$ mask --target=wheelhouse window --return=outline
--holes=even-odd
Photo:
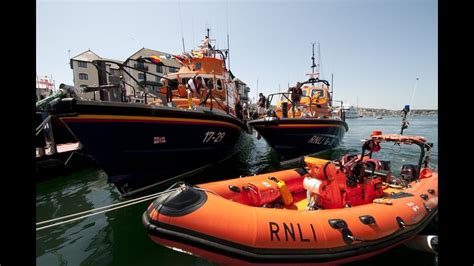
[[[214,84],[213,79],[205,78],[204,77],[205,84],[206,84],[208,88],[212,90],[214,88]]]
[[[88,80],[88,74],[84,73],[79,73],[79,79],[82,80]]]
[[[81,68],[87,68],[87,62],[78,61],[78,67]]]
[[[311,97],[318,99],[323,98],[324,98],[324,91],[321,89],[313,89],[311,92]]]
[[[217,82],[217,86],[216,87],[218,91],[222,91],[223,89],[223,85],[222,80],[218,79]]]

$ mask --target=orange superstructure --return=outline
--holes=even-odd
[[[160,88],[160,93],[164,94],[168,93],[169,85],[173,88],[171,91],[171,98],[173,103],[179,108],[189,108],[191,103],[195,106],[204,106],[222,110],[228,112],[233,115],[236,115],[235,110],[235,105],[239,100],[240,97],[231,73],[227,68],[225,62],[226,58],[223,52],[208,46],[197,51],[194,51],[173,57],[182,65],[178,72],[174,73],[168,73],[162,81],[164,86]],[[202,103],[200,98],[193,95],[192,99],[188,99],[188,95],[186,85],[189,80],[198,76],[202,77],[207,88],[200,90],[201,97],[205,99]]]
[[[316,74],[308,74],[312,76],[308,81],[304,82],[301,88],[302,90],[302,94],[299,107],[293,108],[293,103],[291,100],[291,93],[278,93],[272,95],[281,95],[276,105],[275,111],[278,118],[286,117],[293,118],[300,118],[304,117],[308,118],[313,117],[327,118],[332,117],[331,106],[330,107],[331,99],[327,81],[315,78]],[[286,108],[287,114],[284,113]],[[283,105],[287,105],[284,108]]]

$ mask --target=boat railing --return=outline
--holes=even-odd
[[[226,110],[227,115],[229,112],[229,108],[227,108],[221,105],[221,104],[215,97],[212,93],[212,89],[209,89],[207,94],[203,101],[200,102],[200,106],[204,106],[209,98],[210,100],[210,109],[212,112],[213,108],[213,100],[220,106],[222,110]]]
[[[125,64],[121,64],[115,61],[102,59],[93,61],[92,63],[99,71],[103,71],[110,75],[112,74],[108,71],[107,71],[105,67],[100,65],[99,62],[110,63],[117,65],[122,72],[126,74],[142,88],[145,93],[145,104],[147,104],[147,93],[145,89],[146,85],[148,84],[146,78],[147,74],[156,77],[161,78],[168,81],[167,89],[166,94],[160,91],[156,91],[157,94],[166,95],[166,104],[172,102],[172,98],[174,97],[186,99],[186,96],[177,95],[173,95],[173,90],[177,90],[180,84],[177,80],[168,78],[162,75],[147,71],[145,68],[132,66]],[[128,71],[124,68],[135,70],[140,72],[144,74],[144,78],[141,82],[137,79]],[[133,96],[137,98],[137,91],[133,85],[125,81],[121,78],[121,82],[131,87],[134,91]],[[128,59],[134,61],[141,62],[141,60]],[[212,97],[211,99],[211,106],[212,104]]]
[[[346,112],[343,107],[343,101],[336,100],[332,100],[332,102],[340,102],[341,106],[340,104],[339,112],[340,112],[339,116],[342,121],[345,121],[345,114]]]
[[[267,111],[269,108],[270,104],[272,101],[274,96],[277,95],[281,95],[280,99],[283,98],[284,98],[288,101],[286,102],[290,102],[292,107],[292,113],[293,119],[295,116],[295,106],[294,102],[290,99],[291,92],[281,92],[277,93],[269,94],[267,98],[267,101],[265,110]],[[312,106],[311,106],[313,102],[313,97],[304,95],[300,95],[302,99],[304,97],[309,98],[309,102],[308,104],[310,115],[311,117],[315,117],[316,114],[317,113],[312,111]]]
[[[91,63],[100,71],[103,71],[108,74],[113,75],[106,69],[105,64],[101,64],[100,62],[107,63],[112,63],[118,66],[121,71],[126,74],[142,88],[144,92],[144,96],[145,104],[147,104],[147,94],[145,87],[147,84],[146,78],[147,74],[156,77],[161,78],[168,81],[166,88],[166,94],[160,91],[156,91],[157,94],[166,95],[166,104],[172,103],[172,98],[174,97],[186,99],[186,96],[177,95],[173,95],[173,90],[177,90],[179,85],[181,84],[179,81],[154,73],[148,71],[144,68],[140,67],[131,66],[124,63],[120,63],[112,60],[102,59],[100,60],[95,60]],[[200,102],[199,106],[205,106],[207,101],[210,100],[210,110],[212,111],[214,106],[214,102],[218,104],[221,109],[229,113],[229,108],[222,105],[216,98],[212,93],[210,88],[203,101]],[[128,71],[124,68],[135,70],[143,73],[144,78],[141,82],[137,79]],[[123,76],[120,79],[122,83],[128,85],[133,89],[134,93],[134,97],[137,97],[135,87],[131,84],[123,80]],[[141,62],[141,60],[128,59],[134,61]],[[109,86],[107,85],[103,85],[98,87]]]
[[[126,64],[117,62],[113,60],[101,59],[92,61],[92,64],[96,67],[98,71],[103,71],[108,74],[112,76],[112,73],[106,69],[105,64],[109,63],[117,65],[122,73],[124,73],[128,76],[145,91],[145,104],[147,104],[147,95],[144,85],[145,87],[147,83],[146,78],[147,74],[156,77],[164,79],[169,81],[168,89],[166,93],[162,93],[161,91],[157,91],[158,94],[165,94],[167,98],[167,103],[169,98],[171,100],[171,87],[176,86],[177,88],[178,82],[175,80],[173,80],[158,74],[147,71],[143,68],[140,67],[130,66]],[[144,73],[144,80],[140,81],[133,76],[126,68],[138,71]],[[127,85],[133,89],[133,96],[137,98],[137,92],[135,86],[127,82],[122,78],[120,78],[120,82]],[[129,59],[135,61],[140,62],[139,60]],[[100,85],[99,87],[106,86],[104,85]]]
[[[306,81],[302,82],[301,85],[309,84],[313,84],[314,85],[316,83],[322,83],[326,85],[328,87],[330,86],[329,82],[326,80],[320,79],[316,77],[317,78],[312,77]]]
[[[172,102],[172,97],[184,98],[188,98],[186,96],[176,95],[172,95],[172,91],[177,89],[180,84],[179,81],[172,79],[153,73],[139,69],[134,67],[126,66],[128,67],[136,70],[141,71],[144,73],[144,81],[146,84],[146,74],[150,74],[153,76],[159,77],[169,81],[168,83],[166,95],[167,100],[166,102],[167,104],[171,102]],[[213,102],[215,102],[219,105],[222,110],[226,110],[226,113],[229,113],[229,109],[228,106],[224,107],[216,98],[212,93],[212,89],[209,88],[208,92],[203,101],[201,101],[199,105],[204,107],[208,99],[210,100],[210,109],[212,112],[213,108]],[[214,50],[214,52],[218,52],[225,58],[221,50]],[[156,93],[164,94],[160,90]],[[146,102],[146,96],[145,98],[145,104]],[[135,81],[137,80],[133,78]],[[136,82],[139,84],[141,83]],[[181,84],[184,85],[186,84]]]
[[[366,155],[372,158],[373,151],[369,148],[370,146],[370,142],[374,143],[374,141],[385,142],[393,142],[398,145],[403,144],[409,145],[413,144],[417,145],[420,149],[420,155],[418,161],[417,167],[417,171],[415,171],[415,179],[419,179],[420,172],[424,168],[428,168],[429,164],[431,161],[431,151],[433,147],[433,143],[420,140],[416,138],[410,137],[403,139],[403,135],[399,135],[399,137],[395,137],[398,135],[387,137],[382,137],[375,135],[370,138],[365,140],[362,149],[361,158]]]
[[[51,119],[51,115],[47,115],[49,116],[41,122],[40,125],[37,126],[36,131],[36,136],[38,136],[43,130],[50,121]]]

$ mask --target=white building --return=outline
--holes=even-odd
[[[124,63],[128,66],[132,67],[156,74],[160,76],[163,76],[169,73],[177,72],[182,65],[175,60],[170,58],[171,54],[146,48],[142,48],[126,59]],[[134,95],[139,98],[145,92],[138,88],[145,87],[147,92],[159,96],[157,92],[158,88],[162,86],[161,78],[150,74],[147,74],[142,71],[128,68],[127,71],[134,77],[135,81],[128,75],[123,75],[125,81],[129,84],[135,87],[135,93],[132,87],[126,84],[127,95]],[[136,61],[141,57],[149,57],[151,56],[158,56],[163,64],[156,64]],[[137,84],[136,80],[141,84]],[[144,85],[146,80],[146,86]]]
[[[36,99],[39,100],[43,99],[52,94],[55,88],[54,80],[51,78],[53,77],[49,78],[47,76],[43,77],[38,77],[37,75],[36,80]]]
[[[74,85],[79,92],[79,96],[85,99],[96,100],[101,99],[99,91],[83,93],[83,88],[88,86],[93,87],[98,87],[99,85],[114,84],[118,84],[119,80],[120,72],[118,67],[116,64],[110,63],[105,64],[106,71],[103,78],[102,84],[100,84],[99,79],[102,75],[96,67],[92,63],[92,61],[97,60],[106,59],[99,56],[92,51],[88,50],[70,59],[70,66],[73,71],[73,79]],[[116,60],[110,60],[118,63],[122,63],[122,61]],[[111,98],[107,96],[106,98]],[[110,73],[110,75],[106,73]]]
[[[248,87],[246,83],[245,83],[241,80],[237,78],[235,78],[236,86],[237,84],[237,89],[240,95],[240,99],[242,104],[245,103],[249,104],[249,97],[248,95],[250,91],[250,88]]]
[[[118,65],[111,63],[106,63],[105,68],[106,72],[99,71],[92,63],[92,61],[104,59],[147,71],[162,76],[168,73],[177,72],[181,65],[175,60],[170,58],[170,54],[146,48],[142,48],[123,61],[103,58],[96,54],[92,50],[88,50],[70,59],[70,66],[73,71],[73,78],[74,86],[79,90],[79,96],[85,99],[96,100],[115,100],[120,98],[115,95],[115,91],[104,92],[107,96],[98,91],[85,93],[82,89],[87,86],[92,87],[97,87],[100,85],[105,85],[120,84],[120,76],[125,83],[125,92],[128,99],[132,97],[142,97],[144,92],[141,86],[145,87],[144,81],[146,81],[146,87],[147,93],[158,95],[156,92],[161,85],[160,78],[149,74],[144,75],[142,71],[126,68],[126,71],[132,75],[136,80],[132,79],[130,76],[119,69]],[[141,57],[148,57],[151,56],[158,56],[163,64],[155,64],[136,61]],[[140,85],[135,81],[142,82]]]

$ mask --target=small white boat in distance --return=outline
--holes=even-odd
[[[358,118],[361,116],[359,116],[357,108],[352,105],[347,105],[342,107],[345,113],[345,118]],[[333,112],[338,114],[341,108],[340,106],[336,107],[335,107]]]

